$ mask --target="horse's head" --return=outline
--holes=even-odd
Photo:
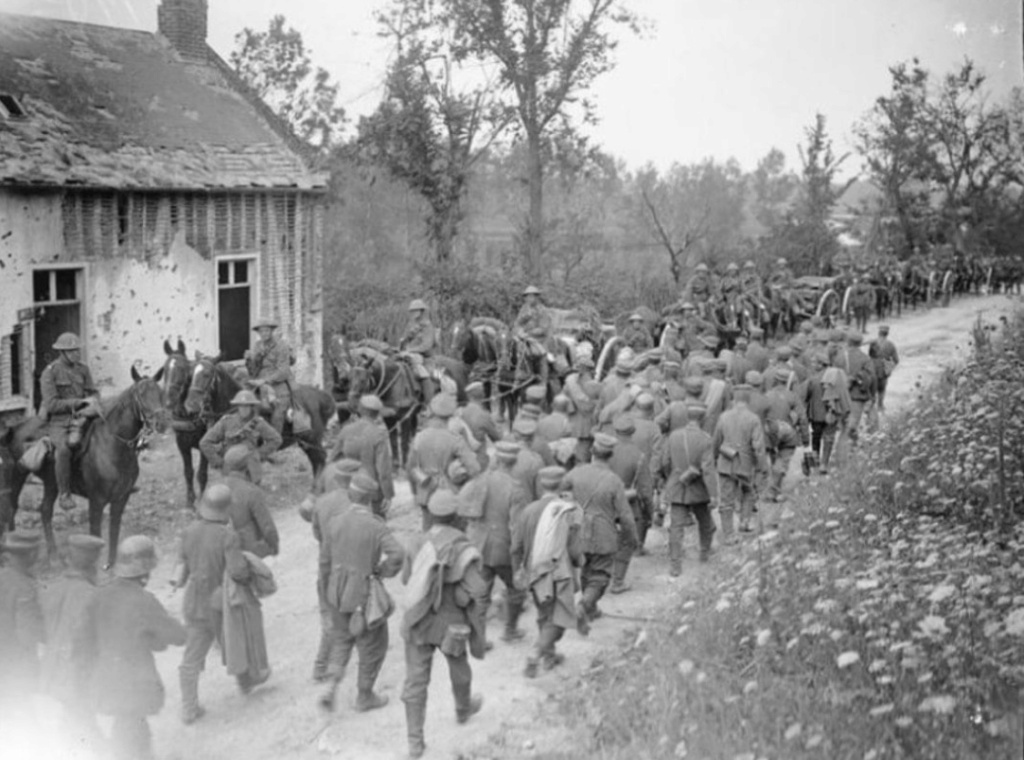
[[[133,365],[131,372],[133,385],[130,391],[136,412],[144,425],[151,428],[160,433],[164,432],[168,425],[169,413],[165,406],[165,400],[161,380],[166,372],[162,367],[152,378],[141,375]]]
[[[217,383],[217,364],[220,356],[206,356],[198,354],[192,370],[191,381],[184,403],[185,410],[190,414],[197,414],[208,405]]]
[[[192,363],[187,359],[185,346],[180,337],[176,348],[172,348],[168,341],[164,340],[164,351],[167,357],[162,369],[164,398],[168,409],[173,413],[182,409],[192,379]]]
[[[339,378],[348,376],[351,370],[352,364],[351,354],[347,339],[341,333],[334,333],[328,341],[328,353],[331,363],[335,370]]]

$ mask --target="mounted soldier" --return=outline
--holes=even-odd
[[[88,366],[80,361],[81,345],[79,337],[72,332],[61,334],[53,347],[60,355],[44,369],[40,379],[41,398],[40,415],[47,423],[47,432],[54,447],[54,468],[61,508],[68,510],[75,508],[71,491],[72,463],[74,451],[82,440],[83,429],[89,418],[99,415],[99,397]]]
[[[245,362],[249,377],[248,385],[256,390],[263,404],[271,408],[270,422],[279,435],[283,432],[283,427],[287,410],[291,404],[291,384],[294,378],[291,371],[292,357],[291,347],[284,341],[276,338],[274,332],[279,323],[271,317],[263,316],[258,319],[253,329],[258,333],[259,337],[253,349],[245,352]]]
[[[702,316],[706,316],[713,304],[714,288],[709,268],[706,264],[700,263],[695,268],[694,273],[684,288],[681,301],[693,303]]]
[[[793,284],[793,276],[789,266],[788,260],[784,258],[778,258],[773,267],[768,279],[768,285],[772,288],[790,289]]]
[[[734,262],[730,262],[726,268],[726,272],[719,284],[719,290],[723,303],[737,305],[742,290],[740,276],[739,266]]]
[[[755,262],[751,260],[747,260],[743,265],[740,275],[740,288],[744,297],[751,301],[759,304],[763,302],[764,284],[756,268]]]
[[[532,285],[523,290],[524,302],[514,322],[514,333],[528,344],[532,355],[538,358],[539,372],[539,383],[546,388],[548,383],[550,355],[553,357],[551,346],[553,330],[553,320],[548,310],[541,300],[542,290]]]
[[[404,357],[410,361],[414,372],[419,381],[424,404],[429,404],[433,396],[433,387],[430,377],[430,360],[437,345],[437,338],[435,330],[427,314],[427,305],[422,299],[414,299],[409,306],[410,319],[399,345]]]

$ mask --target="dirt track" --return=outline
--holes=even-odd
[[[213,653],[199,687],[207,716],[191,728],[180,725],[177,677],[178,649],[158,655],[158,665],[167,689],[167,706],[152,722],[158,757],[203,760],[207,758],[340,758],[365,759],[405,757],[404,712],[400,697],[404,668],[399,625],[404,589],[396,580],[388,583],[400,609],[391,622],[391,645],[377,688],[392,701],[385,709],[362,715],[352,711],[355,687],[351,677],[342,684],[340,706],[332,716],[322,713],[315,702],[320,689],[309,678],[320,629],[314,588],[315,543],[307,523],[294,510],[309,481],[308,465],[297,451],[279,453],[280,463],[267,475],[282,537],[282,555],[272,561],[281,590],[263,606],[273,672],[270,682],[247,697],[241,696]],[[536,757],[570,747],[571,737],[561,731],[547,701],[602,650],[616,645],[646,617],[654,616],[672,591],[701,581],[703,568],[695,562],[695,536],[688,536],[683,578],[674,580],[668,576],[664,532],[655,529],[647,541],[651,555],[635,560],[629,574],[634,589],[621,596],[607,596],[601,605],[607,616],[596,623],[589,639],[568,632],[561,646],[568,662],[559,670],[528,681],[520,674],[535,630],[531,612],[520,623],[531,635],[513,646],[497,641],[501,623],[492,619],[489,632],[496,645],[485,661],[473,661],[474,690],[485,696],[484,710],[465,726],[456,726],[444,659],[436,657],[427,718],[427,757]],[[970,329],[978,313],[991,324],[1020,302],[1004,297],[958,299],[948,308],[917,312],[892,321],[892,335],[903,360],[889,384],[890,409],[912,401],[916,383],[925,383],[970,348]],[[181,602],[167,584],[173,564],[174,532],[184,522],[180,463],[170,438],[163,439],[144,455],[140,491],[129,505],[125,533],[161,527],[163,560],[149,587],[177,615]],[[417,527],[419,517],[412,512],[407,484],[401,483],[391,525],[400,539],[407,539]]]

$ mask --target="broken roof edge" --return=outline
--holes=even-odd
[[[270,193],[303,194],[319,196],[326,196],[329,189],[327,185],[316,185],[305,187],[292,185],[198,186],[181,185],[177,186],[114,186],[107,184],[92,184],[72,182],[59,183],[50,181],[34,181],[22,179],[12,179],[0,178],[0,189],[11,189],[66,192],[71,191],[79,191],[119,193],[156,194],[202,193],[211,194],[259,194]]]
[[[235,69],[226,61],[207,43],[206,46],[211,64],[215,65],[242,97],[264,118],[268,125],[302,161],[307,171],[324,185],[328,185],[329,173],[319,170],[325,158],[315,147],[297,137],[290,125],[271,108],[259,96],[241,77]]]

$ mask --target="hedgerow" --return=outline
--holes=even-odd
[[[626,649],[604,658],[561,700],[566,714],[587,739],[577,756],[616,758],[904,758],[1021,758],[1024,667],[1024,530],[1018,523],[1022,494],[1020,460],[1024,438],[1024,320],[1016,319],[996,341],[979,330],[975,355],[961,371],[952,373],[850,460],[839,477],[803,487],[779,530],[763,533],[737,553],[724,555],[698,591],[688,594],[660,622],[635,633]]]

